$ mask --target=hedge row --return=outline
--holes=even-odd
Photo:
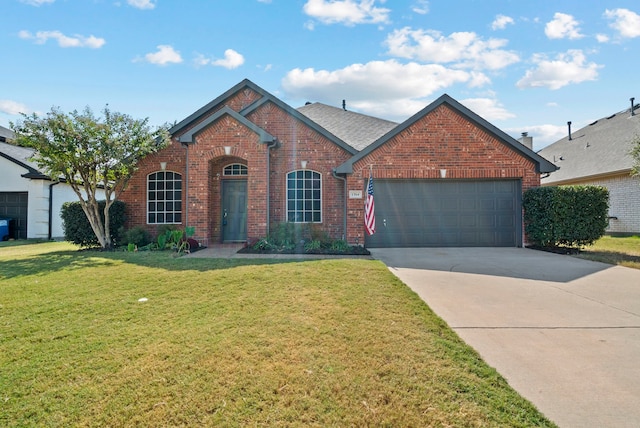
[[[528,190],[523,194],[523,200],[525,231],[531,244],[544,247],[566,247],[579,248],[586,245],[590,245],[603,236],[608,225],[608,206],[609,194],[606,188],[595,186],[564,186],[560,187],[541,187]]]

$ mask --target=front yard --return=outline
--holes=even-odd
[[[176,258],[162,252],[131,253],[78,251],[66,242],[0,247],[0,426],[451,426],[553,426],[471,350],[413,293],[377,261],[363,260],[294,261]]]

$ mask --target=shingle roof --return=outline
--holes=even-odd
[[[297,110],[357,150],[362,150],[382,136],[398,125],[397,123],[345,110],[341,108],[334,107],[320,103],[313,103],[297,108]]]
[[[7,140],[11,140],[15,138],[15,135],[13,131],[9,129],[2,126],[0,126],[0,139],[2,139],[2,137]]]
[[[28,172],[22,175],[28,178],[36,178],[43,179],[48,177],[39,171],[36,163],[30,160],[30,159],[34,152],[33,149],[21,147],[10,144],[4,142],[0,142],[0,156],[28,170]]]
[[[630,171],[633,161],[629,153],[633,139],[640,136],[640,109],[635,105],[635,115],[631,115],[630,108],[596,121],[576,131],[572,131],[572,140],[567,136],[541,150],[539,154],[555,163],[560,168],[548,177],[541,180],[543,184],[558,184],[584,178],[613,174]]]

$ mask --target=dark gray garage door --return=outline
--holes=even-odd
[[[27,222],[28,192],[0,192],[0,217],[9,217],[13,219],[11,223],[11,238],[22,239],[26,239],[27,235]]]
[[[376,180],[374,184],[376,233],[366,238],[366,245],[370,247],[476,247],[522,246],[521,184],[519,180],[475,181],[441,180]]]

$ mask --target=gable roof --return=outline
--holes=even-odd
[[[5,142],[8,140],[12,140],[16,137],[13,131],[0,125],[0,141]]]
[[[49,179],[48,176],[40,172],[37,168],[37,164],[30,159],[34,152],[33,149],[17,146],[3,142],[0,142],[0,157],[4,158],[26,169],[28,171],[21,177],[39,179]]]
[[[568,135],[562,139],[542,149],[539,153],[554,162],[559,166],[558,170],[542,180],[543,184],[559,183],[592,177],[630,172],[634,161],[628,152],[631,150],[633,138],[640,137],[640,106],[636,105],[632,116],[630,108],[598,120],[572,133],[570,140]]]
[[[358,150],[362,150],[382,136],[398,125],[396,122],[386,120],[358,113],[316,102],[298,108],[297,110],[351,146]]]
[[[182,143],[193,143],[195,135],[220,118],[226,115],[230,116],[260,136],[260,143],[270,143],[276,141],[276,138],[235,111],[227,106],[226,106],[207,118],[206,119],[187,131],[185,134],[181,135],[179,141]]]
[[[445,103],[468,120],[492,135],[504,144],[534,162],[538,173],[545,173],[554,171],[558,168],[547,160],[519,142],[470,110],[448,95],[444,94],[436,100],[414,115],[385,134],[349,160],[336,168],[336,173],[346,173],[348,174],[353,172],[353,164],[362,159],[424,117]]]
[[[246,87],[261,95],[262,97],[236,114],[245,117],[267,102],[271,102],[289,114],[289,115],[302,122],[307,126],[345,150],[351,154],[358,153],[356,149],[315,122],[303,114],[247,79],[245,79],[240,82],[168,130],[170,134],[174,135],[182,131],[220,107],[229,98]],[[261,130],[267,134],[265,130]]]

